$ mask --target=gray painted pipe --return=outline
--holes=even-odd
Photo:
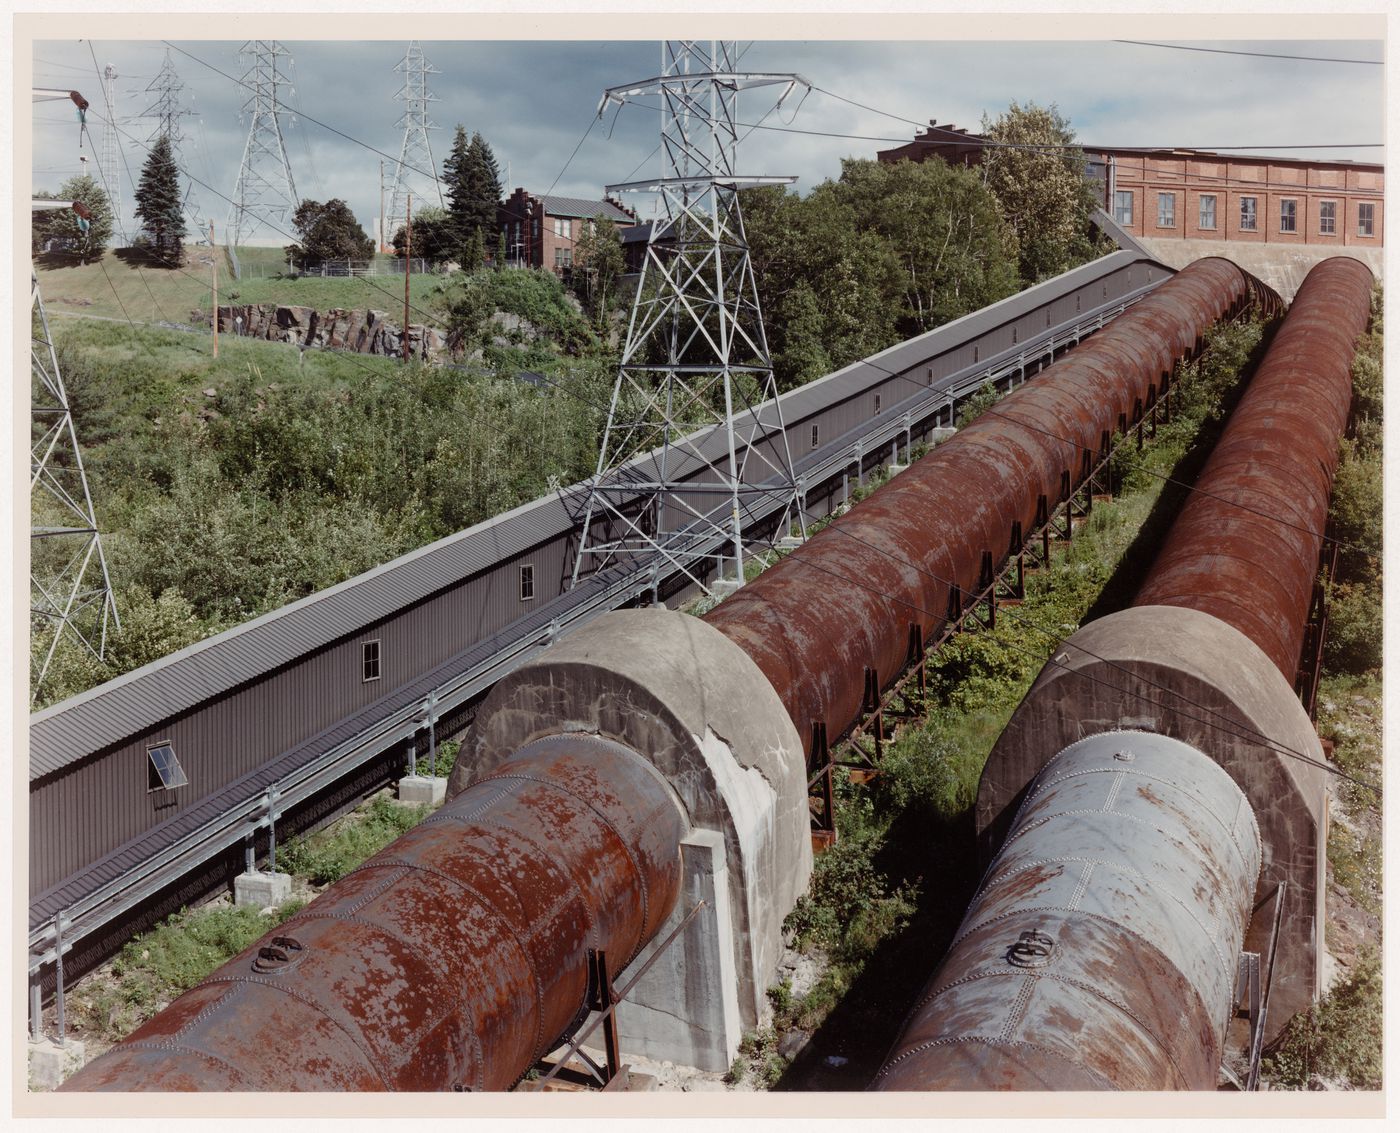
[[[872,1089],[1214,1089],[1234,995],[1238,958],[1249,919],[1262,855],[1258,825],[1243,792],[1213,760],[1180,741],[1148,732],[1107,732],[1073,743],[1048,763],[1029,789],[1004,846],[993,862],[941,967],[924,990]]]

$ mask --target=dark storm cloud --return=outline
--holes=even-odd
[[[884,42],[760,41],[749,46],[741,64],[745,69],[801,73],[816,86],[795,115],[796,97],[741,146],[741,172],[797,175],[802,190],[837,174],[844,156],[866,157],[911,138],[915,127],[876,110],[921,123],[933,117],[972,128],[1013,101],[1058,105],[1083,141],[1112,145],[1249,146],[1268,152],[1290,145],[1381,141],[1382,68],[1191,53],[1109,42]],[[483,134],[496,152],[505,186],[559,194],[597,198],[607,183],[661,173],[658,156],[633,173],[658,143],[657,111],[632,105],[594,125],[571,163],[568,158],[591,124],[603,88],[652,77],[661,69],[657,41],[477,42],[425,40],[423,53],[441,72],[431,76],[434,157],[439,169],[457,123]],[[390,179],[402,138],[397,65],[407,44],[403,40],[286,43],[294,88],[285,138],[299,196],[345,198],[367,228],[379,211],[379,165],[383,154]],[[179,43],[172,60],[186,86],[185,163],[190,175],[209,184],[194,188],[202,209],[222,227],[246,140],[245,93],[233,80],[245,73],[236,41]],[[161,65],[166,48],[156,41],[98,44],[97,61],[118,67],[118,105],[130,174],[138,177],[152,123],[130,119],[154,100],[144,89]],[[35,106],[34,187],[53,189],[78,167],[77,126],[65,103]],[[36,82],[79,88],[103,115],[100,78],[84,41],[42,41],[34,47]],[[1289,41],[1285,44],[1238,44],[1242,49],[1379,59],[1379,43]],[[757,123],[772,106],[771,91],[741,96],[740,121]],[[1383,161],[1383,150],[1317,151],[1312,156]],[[787,133],[770,127],[869,136],[872,140]],[[94,119],[91,136],[100,148],[101,124]],[[339,137],[306,114],[356,140]],[[832,94],[875,108],[858,109]],[[122,189],[129,213],[132,187]]]

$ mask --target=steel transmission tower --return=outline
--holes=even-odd
[[[101,159],[101,173],[117,230],[124,246],[128,243],[124,222],[121,185],[120,154],[116,107],[115,81],[119,76],[114,66],[108,63],[103,72],[103,88],[106,111]]]
[[[226,227],[227,242],[235,245],[265,225],[284,238],[291,218],[299,204],[281,125],[282,97],[293,89],[282,71],[280,61],[290,55],[277,41],[247,41],[240,50],[240,58],[251,60],[241,83],[250,92],[243,109],[251,121]]]
[[[441,71],[426,60],[417,41],[411,41],[402,60],[395,66],[395,72],[404,74],[404,82],[394,99],[405,103],[405,110],[397,125],[404,130],[399,161],[386,216],[381,229],[381,245],[387,245],[399,228],[406,223],[409,196],[422,205],[435,199],[440,207],[444,205],[428,132],[438,128],[429,118],[429,103],[439,100],[428,88],[427,76]]]
[[[182,144],[184,136],[179,119],[193,112],[181,106],[181,96],[184,86],[174,67],[170,50],[167,49],[161,70],[145,90],[156,95],[155,100],[140,117],[155,120],[156,125],[147,139],[148,148],[162,137],[168,137],[176,164],[183,168]],[[191,233],[197,235],[204,226],[194,190],[194,183],[190,179],[182,205]]]
[[[32,299],[31,556],[31,700],[37,695],[64,635],[76,640],[99,660],[103,659],[109,622],[121,629],[85,471],[36,276],[31,274]],[[72,207],[70,202],[35,202],[35,207]]]
[[[732,570],[731,584],[743,585],[743,530],[751,518],[772,517],[776,534],[786,534],[801,510],[739,205],[740,188],[791,183],[793,177],[737,175],[736,101],[741,90],[782,85],[779,105],[804,80],[796,74],[739,73],[731,41],[670,41],[664,44],[661,76],[605,91],[598,113],[641,94],[662,96],[661,140],[666,168],[659,179],[609,186],[607,190],[659,192],[665,214],[653,223],[596,469],[590,486],[573,580],[616,561],[637,561],[657,554],[701,585],[713,565],[720,579]],[[697,479],[684,478],[711,461],[715,470]],[[652,450],[656,459],[628,466],[633,457]]]

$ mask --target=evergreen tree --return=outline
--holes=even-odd
[[[57,199],[79,202],[88,210],[90,217],[85,224],[76,212],[71,210],[58,210],[48,214],[44,226],[47,235],[66,241],[69,255],[80,258],[83,262],[100,257],[112,238],[114,220],[108,196],[91,176],[81,175],[66,180],[58,189]]]
[[[488,234],[495,232],[497,221],[497,212],[502,194],[499,169],[491,149],[478,131],[473,135],[466,153],[464,180],[466,199],[463,214],[463,238],[469,239],[476,232],[484,242]]]
[[[454,256],[464,243],[470,227],[468,220],[470,195],[469,180],[469,143],[464,127],[459,123],[455,130],[452,146],[448,156],[444,161],[442,179],[448,204],[447,212],[451,222]]]
[[[146,160],[135,196],[136,204],[135,214],[151,242],[152,251],[160,262],[171,267],[179,266],[183,238],[186,234],[179,184],[179,172],[173,157],[172,146],[168,135],[162,135],[152,148]]]

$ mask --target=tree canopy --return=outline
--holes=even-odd
[[[311,266],[330,260],[363,260],[371,258],[375,251],[373,239],[365,232],[343,199],[334,198],[324,203],[303,198],[293,217],[293,227],[302,242],[285,248],[287,256]]]
[[[107,195],[91,176],[79,175],[64,181],[56,195],[36,194],[40,199],[70,200],[81,203],[90,214],[85,227],[77,213],[71,210],[56,210],[35,214],[34,237],[36,251],[50,238],[62,240],[66,246],[65,252],[86,261],[100,257],[110,243],[114,227],[113,215]]]
[[[1018,288],[1016,239],[976,174],[938,160],[890,165],[848,158],[839,179],[821,183],[804,199],[777,187],[748,190],[743,197],[745,224],[779,388],[788,389],[1016,292]]]
[[[460,255],[455,224],[447,210],[437,206],[426,206],[412,215],[411,249],[413,257],[438,262],[454,260]],[[403,257],[409,237],[405,226],[401,226],[392,237],[392,245],[396,256]]]
[[[186,233],[179,183],[179,174],[168,135],[161,135],[151,149],[144,165],[139,185],[135,193],[136,207],[135,215],[142,224],[156,259],[169,267],[179,267],[183,239]]]
[[[585,301],[596,322],[602,324],[616,303],[618,283],[626,268],[620,235],[616,223],[605,215],[601,215],[584,224],[582,233],[575,245],[574,267],[576,280],[582,275]]]
[[[1085,176],[1084,152],[1074,147],[1074,132],[1055,106],[1019,105],[1013,101],[1007,111],[993,120],[984,115],[981,132],[993,142],[1049,149],[988,147],[983,154],[982,174],[987,187],[994,193],[1003,215],[1018,237],[1021,276],[1028,285],[1060,273],[1094,256],[1090,219],[1097,202]]]

